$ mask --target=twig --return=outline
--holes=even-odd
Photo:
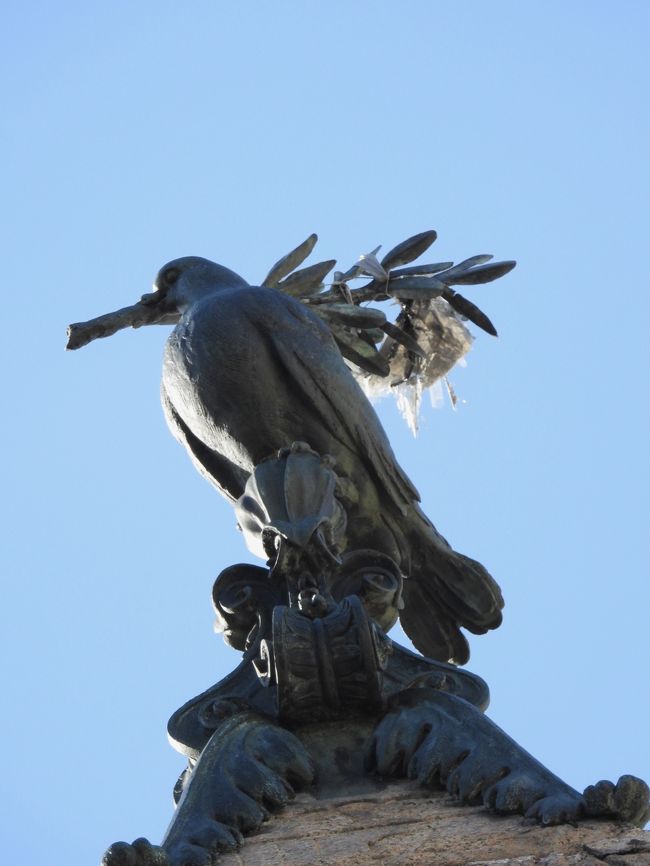
[[[181,317],[176,313],[170,313],[161,317],[159,308],[154,305],[146,305],[139,302],[135,304],[84,322],[70,324],[67,330],[68,340],[66,346],[66,350],[76,350],[97,339],[108,337],[123,329],[130,327],[136,328],[150,324],[176,324]]]

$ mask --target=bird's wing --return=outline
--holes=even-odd
[[[364,475],[373,482],[381,502],[403,514],[420,495],[398,464],[378,418],[346,365],[327,326],[302,303],[272,288],[249,287],[218,292],[201,302],[181,322],[167,343],[163,376],[163,403],[171,431],[188,451],[197,468],[231,500],[238,498],[254,465],[278,449],[302,438],[322,453],[333,453],[343,474],[361,481]]]
[[[163,382],[161,386],[161,399],[163,410],[169,429],[180,444],[184,446],[198,472],[215,486],[224,497],[234,504],[243,493],[248,475],[226,458],[208,447],[197,437],[179,415],[169,398]]]
[[[396,508],[404,515],[414,501],[419,501],[418,491],[398,464],[387,437],[375,412],[345,363],[327,327],[302,304],[276,292],[272,307],[279,307],[280,314],[275,328],[269,326],[269,319],[255,316],[260,338],[267,340],[273,353],[291,383],[298,405],[306,403],[317,415],[324,430],[351,454],[354,460],[362,463],[380,491],[385,492]]]

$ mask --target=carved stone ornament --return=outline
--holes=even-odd
[[[168,423],[200,472],[232,502],[249,550],[265,560],[265,567],[238,563],[223,570],[212,588],[216,622],[227,644],[243,654],[234,672],[175,711],[168,724],[170,740],[190,763],[174,788],[176,811],[161,847],[142,839],[110,846],[103,859],[104,866],[203,866],[236,847],[301,788],[321,797],[376,790],[392,778],[408,777],[431,789],[444,788],[460,801],[551,825],[601,816],[641,824],[650,817],[649,787],[632,775],[575,791],[535,760],[484,714],[490,697],[486,683],[461,667],[470,654],[462,628],[479,635],[500,624],[503,601],[498,585],[481,564],[453,550],[420,509],[418,492],[399,466],[378,419],[362,390],[384,380],[419,390],[444,375],[472,342],[464,318],[492,334],[497,332],[485,314],[450,287],[491,281],[511,270],[514,262],[488,263],[490,256],[476,256],[461,262],[406,267],[435,241],[435,232],[424,232],[398,245],[379,261],[374,250],[323,289],[322,281],[334,261],[297,270],[316,243],[314,235],[278,262],[258,288],[222,266],[193,256],[168,263],[157,276],[154,292],[133,306],[70,328],[69,349],[127,327],[160,322],[175,324],[164,357],[162,400]],[[398,619],[422,656],[393,643],[386,634]],[[379,310],[359,304],[392,297],[402,306],[394,323]],[[355,290],[348,283],[358,277],[370,282]]]

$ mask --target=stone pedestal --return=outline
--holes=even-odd
[[[225,866],[387,866],[507,866],[632,866],[650,866],[650,833],[632,826],[592,820],[575,826],[543,827],[525,824],[520,817],[496,816],[479,807],[460,807],[445,794],[429,794],[410,782],[396,782],[374,792],[330,799],[316,799],[308,794],[301,794],[282,812],[271,817],[258,834],[247,838],[239,852],[225,856],[219,861]]]

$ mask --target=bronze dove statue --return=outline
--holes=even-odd
[[[347,547],[376,549],[395,559],[406,577],[400,618],[404,629],[420,652],[434,659],[464,664],[470,655],[461,627],[479,635],[500,625],[503,599],[497,583],[480,563],[453,550],[420,509],[418,492],[399,465],[377,415],[343,359],[329,328],[306,304],[274,288],[253,286],[229,269],[200,257],[183,257],[170,262],[159,271],[152,293],[143,298],[152,322],[178,320],[164,350],[162,400],[168,424],[201,473],[233,504],[242,496],[247,479],[259,462],[296,440],[304,441],[321,454],[332,454],[344,486],[348,516]]]

